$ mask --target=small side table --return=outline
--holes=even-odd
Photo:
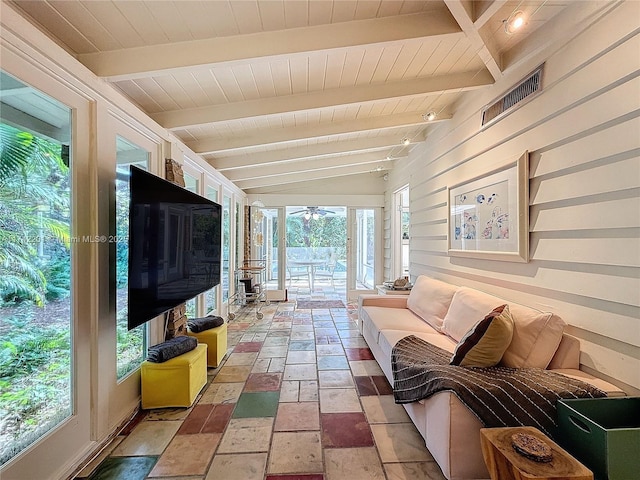
[[[399,290],[387,288],[386,286],[382,285],[376,285],[376,289],[377,289],[379,295],[409,295],[411,291],[411,289],[405,289]]]
[[[522,480],[526,479],[547,480],[593,480],[593,473],[537,429],[533,427],[506,427],[504,428],[482,428],[480,432],[481,444],[483,456],[492,480]],[[533,435],[547,443],[551,447],[553,459],[547,463],[533,461],[517,453],[512,447],[511,436],[519,432]]]

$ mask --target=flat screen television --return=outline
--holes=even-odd
[[[129,182],[130,195],[128,251],[128,328],[132,329],[178,305],[219,284],[221,268],[221,234],[222,210],[220,205],[206,198],[185,189],[135,166],[131,166]]]

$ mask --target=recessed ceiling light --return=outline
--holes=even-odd
[[[408,146],[411,142],[411,140],[407,137],[406,137],[402,139],[402,144],[406,146]]]
[[[387,161],[389,161],[393,160],[393,157],[391,155],[387,155],[386,158]]]
[[[428,121],[432,121],[436,119],[437,118],[437,114],[435,111],[431,111],[422,115],[423,120]]]
[[[516,11],[511,14],[508,19],[503,21],[506,34],[513,34],[518,30],[525,25],[526,21],[525,14],[521,11]]]

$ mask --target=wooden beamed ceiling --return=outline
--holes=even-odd
[[[455,107],[465,93],[492,85],[510,65],[522,60],[513,51],[532,52],[526,41],[533,32],[544,35],[544,25],[576,2],[569,0],[492,0],[368,0],[178,1],[119,1],[52,0],[11,2],[56,39],[94,73],[112,83],[163,127],[173,131],[183,142],[248,193],[277,191],[280,186],[304,181],[349,176],[357,179],[371,179],[372,172],[382,175],[429,134],[429,130],[455,115]],[[506,35],[502,23],[517,8],[532,15],[521,35]],[[428,112],[437,112],[437,119],[429,123],[422,117]]]

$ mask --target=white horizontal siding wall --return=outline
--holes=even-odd
[[[422,273],[457,284],[474,287],[511,300],[558,313],[569,323],[568,332],[581,340],[583,368],[640,390],[640,38],[637,20],[640,15],[639,2],[626,2],[615,7],[570,42],[542,54],[482,93],[470,94],[449,123],[439,125],[425,143],[415,148],[406,163],[392,172],[386,203],[389,208],[393,184],[410,183],[411,238],[410,267],[412,278]],[[525,264],[451,257],[447,255],[447,187],[491,171],[518,158],[525,151],[530,151],[530,262]],[[480,109],[508,89],[544,60],[543,92],[502,120],[480,131]]]

